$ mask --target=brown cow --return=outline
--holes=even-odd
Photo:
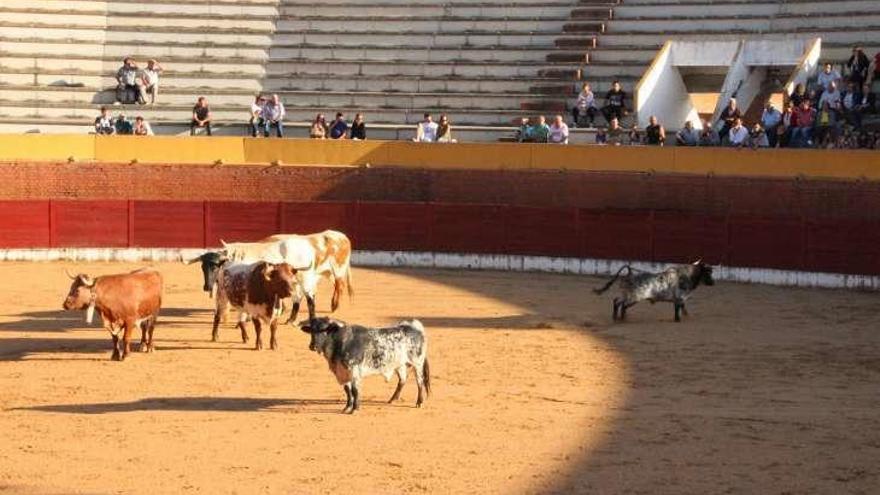
[[[73,276],[68,274],[73,280],[69,293],[63,304],[64,310],[87,310],[87,322],[91,323],[95,309],[100,314],[104,327],[110,331],[114,346],[112,360],[124,360],[130,352],[131,335],[135,327],[141,327],[142,335],[140,348],[141,352],[150,352],[154,350],[153,333],[157,317],[160,310],[163,288],[163,281],[160,272],[150,268],[144,268],[125,274],[108,275],[92,278],[84,274]],[[119,332],[124,332],[120,343]]]
[[[217,293],[212,335],[214,341],[218,340],[219,334],[218,326],[224,314],[232,307],[240,312],[239,325],[243,342],[247,342],[247,335],[244,323],[248,315],[252,317],[256,333],[256,350],[264,348],[261,337],[262,321],[269,324],[271,333],[270,346],[273,350],[278,348],[276,333],[279,318],[282,311],[281,300],[291,296],[296,279],[296,270],[286,263],[273,264],[262,261],[255,263],[226,263],[219,270],[216,281]]]

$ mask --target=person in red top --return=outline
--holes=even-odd
[[[791,139],[791,143],[792,147],[811,147],[813,144],[813,129],[816,111],[812,108],[809,100],[804,100],[799,107],[794,110],[792,119],[795,123]]]

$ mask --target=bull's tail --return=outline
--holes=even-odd
[[[423,364],[422,371],[422,377],[423,383],[426,393],[429,397],[431,393],[430,369],[428,360],[426,356]]]
[[[627,271],[628,276],[632,271],[631,265],[627,264],[621,267],[617,272],[614,277],[609,280],[603,287],[592,290],[596,294],[601,294],[607,291],[619,278],[624,270],[628,270]]]
[[[333,290],[331,301],[331,311],[335,312],[339,306],[341,296],[345,282],[341,277],[334,276],[333,281],[334,285]]]
[[[353,296],[354,292],[352,284],[352,272],[350,264],[347,264],[346,267],[345,281],[349,298],[349,301]]]

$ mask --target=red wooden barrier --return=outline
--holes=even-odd
[[[51,207],[52,244],[56,246],[71,247],[127,247],[129,243],[129,205],[127,201],[53,201]]]
[[[0,241],[4,247],[16,248],[47,247],[51,246],[50,201],[0,201]]]

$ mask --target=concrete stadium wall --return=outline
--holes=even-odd
[[[189,137],[77,136],[0,135],[0,159],[26,162],[67,160],[71,158],[78,162],[130,163],[191,164],[267,164],[275,162],[283,164],[333,166],[369,166],[441,169],[495,170],[504,169],[528,169],[594,171],[618,171],[723,175],[728,176],[810,177],[848,179],[880,179],[880,153],[860,150],[741,150],[717,148],[698,148],[616,147],[577,145],[561,146],[507,143],[463,143],[447,145],[389,141],[319,141],[304,139],[286,139],[282,140],[223,137],[194,139]]]

